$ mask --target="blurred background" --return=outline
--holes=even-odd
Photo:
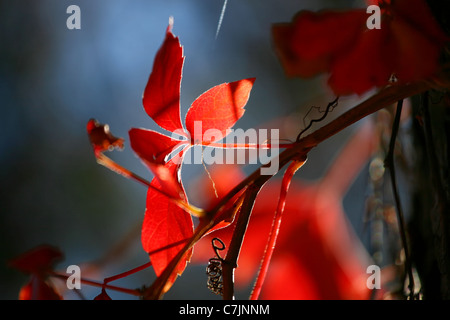
[[[129,148],[127,131],[134,126],[160,130],[142,109],[141,96],[151,70],[154,57],[163,40],[170,16],[174,17],[173,33],[179,37],[186,57],[181,90],[182,119],[190,105],[201,93],[218,84],[256,76],[256,81],[244,116],[235,127],[245,129],[263,127],[280,128],[281,138],[294,139],[303,126],[303,118],[312,106],[326,106],[334,97],[326,86],[324,76],[306,80],[286,78],[273,49],[270,30],[273,23],[290,21],[300,9],[345,8],[364,5],[362,1],[272,0],[229,0],[217,38],[216,33],[224,0],[138,0],[130,1],[0,0],[0,173],[1,177],[0,202],[0,269],[0,299],[16,299],[20,288],[28,277],[7,267],[8,260],[33,247],[45,243],[57,246],[65,253],[65,260],[58,266],[62,271],[70,264],[80,264],[102,258],[118,243],[130,243],[126,250],[97,275],[99,280],[147,262],[148,258],[141,248],[139,231],[145,208],[145,188],[110,171],[96,163],[85,129],[88,119],[93,118],[110,125],[113,134],[125,138],[126,144],[124,151],[110,154],[112,158],[127,168],[149,179],[151,175]],[[298,178],[309,180],[318,179],[354,128],[351,127],[314,149],[307,164],[298,174]],[[205,266],[190,266],[165,298],[215,299],[206,287]],[[360,187],[353,187],[345,200],[345,208],[357,232],[361,232],[367,181],[362,178]],[[182,174],[188,195],[194,200],[202,197],[188,186],[205,172],[201,165],[185,165]],[[132,288],[151,283],[154,276],[151,269],[112,284]],[[81,30],[67,30],[67,7],[74,4],[81,8]],[[345,97],[328,119],[332,119],[364,97]],[[89,300],[101,290],[84,286],[83,293]],[[133,297],[109,292],[112,298],[128,299]]]

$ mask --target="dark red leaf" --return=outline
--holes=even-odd
[[[22,254],[9,262],[10,266],[21,271],[25,273],[40,275],[44,275],[48,271],[52,270],[54,264],[59,261],[62,260],[63,256],[62,252],[57,248],[52,246],[46,245],[42,245]]]
[[[315,13],[304,11],[297,15],[291,24],[278,24],[273,27],[273,35],[276,49],[286,73],[290,76],[310,77],[323,72],[330,73],[329,85],[337,95],[345,95],[354,93],[361,94],[373,88],[388,85],[393,74],[400,83],[406,83],[426,79],[434,74],[439,66],[439,57],[445,42],[449,40],[434,19],[425,1],[421,0],[382,1],[382,16],[381,29],[367,29],[366,22],[369,16],[364,10],[358,9],[342,12],[324,11]]]
[[[395,47],[389,36],[387,27],[380,30],[373,30],[366,32],[347,54],[339,56],[336,61],[330,68],[331,72],[328,83],[335,93],[342,95],[350,94],[354,93],[361,94],[375,87],[380,87],[387,84],[387,82],[394,70],[393,54]]]
[[[441,46],[438,38],[434,38],[431,34],[427,34],[418,26],[413,23],[409,23],[406,19],[403,19],[391,24],[391,29],[395,42],[396,47],[395,73],[398,78],[406,82],[420,79],[432,76],[439,66],[439,58],[441,51]],[[442,37],[440,41],[442,44]],[[405,36],[407,33],[408,37]]]
[[[95,297],[94,300],[112,300],[108,294],[107,294],[105,290],[102,290],[100,294]]]
[[[393,3],[393,9],[396,15],[405,23],[407,23],[418,32],[422,33],[422,36],[427,37],[434,46],[440,47],[445,41],[449,41],[449,37],[445,35],[433,15],[425,0],[394,0]],[[408,33],[402,33],[403,37]],[[415,49],[421,49],[418,45]]]
[[[87,130],[91,144],[97,157],[99,153],[106,151],[110,151],[115,148],[123,149],[124,139],[115,137],[110,133],[108,124],[100,124],[96,119],[90,119],[87,124]]]
[[[363,30],[361,30],[366,17],[363,10],[354,10],[356,11],[342,12],[324,11],[317,13],[309,11],[302,11],[294,18],[293,23],[275,24],[272,29],[273,37],[276,47],[276,49],[287,75],[292,76],[310,77],[322,72],[327,71],[335,57],[340,53],[344,52],[357,41],[357,35]]]
[[[148,115],[161,127],[169,131],[174,131],[178,129],[182,129],[180,114],[180,90],[183,64],[184,62],[183,51],[178,38],[171,33],[172,23],[170,23],[167,29],[165,39],[155,58],[152,71],[143,94],[143,106]]]
[[[229,83],[225,83],[212,88],[200,95],[193,103],[189,109],[186,116],[186,128],[190,135],[192,144],[203,142],[208,143],[220,140],[226,136],[226,131],[232,127],[242,116],[245,112],[244,108],[248,100],[255,78],[250,78]],[[204,132],[210,129],[217,130],[220,134],[220,138],[215,137],[209,141],[204,140]]]
[[[290,24],[278,24],[273,27],[272,32],[276,50],[286,75],[290,77],[298,76],[307,78],[314,76],[327,70],[328,62],[328,57],[317,58],[312,60],[304,59],[299,59],[298,57],[291,47],[293,40],[294,30]]]

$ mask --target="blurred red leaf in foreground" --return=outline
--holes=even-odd
[[[349,224],[342,206],[342,200],[347,190],[375,149],[374,127],[369,123],[365,123],[341,151],[324,177],[319,182],[309,183],[293,180],[287,195],[283,218],[276,246],[260,298],[265,299],[367,299],[371,296],[366,284],[367,277],[366,270],[371,260]],[[241,251],[235,276],[236,286],[247,286],[255,277],[262,257],[277,204],[273,196],[280,193],[280,181],[270,180],[257,197]],[[211,241],[214,236],[229,244],[234,227],[232,225],[209,234],[195,246],[193,261],[199,263],[205,262],[213,256]],[[242,174],[238,167],[217,166],[211,169],[211,175],[219,189],[223,192],[232,188],[237,182],[234,178]],[[212,190],[206,191],[202,194],[214,194]],[[211,195],[212,202],[218,201]]]
[[[62,298],[55,290],[51,284],[47,279],[48,273],[52,271],[54,264],[63,258],[63,255],[60,250],[54,247],[46,245],[42,245],[22,254],[9,262],[9,266],[31,275],[28,283],[21,288],[19,295],[19,300],[60,300]]]
[[[319,12],[302,11],[297,14],[291,23],[273,25],[273,37],[275,45],[285,71],[290,76],[310,77],[327,71],[330,75],[327,83],[336,95],[361,94],[373,88],[387,85],[392,75],[401,83],[405,83],[428,78],[436,72],[439,64],[439,57],[444,44],[448,39],[433,17],[424,0],[398,0],[394,1],[375,1],[381,8],[381,29],[367,29],[366,22],[370,16],[364,8],[341,12],[324,10]]]

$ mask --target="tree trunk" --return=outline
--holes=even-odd
[[[450,94],[446,92],[431,91],[413,99],[413,140],[415,152],[413,173],[414,189],[411,218],[409,225],[409,233],[411,244],[411,257],[419,275],[421,283],[421,290],[424,299],[450,299],[450,177],[449,172],[450,158]],[[429,0],[428,3],[434,15],[446,33],[450,35],[450,1]],[[447,48],[443,58],[443,64],[450,61]]]

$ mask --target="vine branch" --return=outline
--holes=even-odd
[[[247,191],[240,211],[235,230],[234,231],[225,260],[223,262],[223,299],[230,300],[234,299],[234,269],[237,268],[237,262],[245,233],[247,228],[252,209],[256,198],[263,184],[264,183],[258,183],[250,186]]]

